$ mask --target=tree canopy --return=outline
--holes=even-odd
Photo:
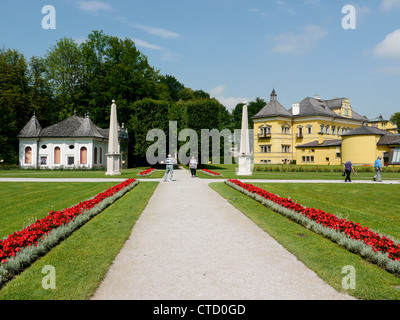
[[[397,112],[393,114],[390,119],[391,122],[397,125],[398,131],[399,134],[400,132],[400,112]]]
[[[195,130],[216,128],[220,130],[231,127],[231,115],[225,107],[203,90],[196,90],[187,87],[171,75],[162,75],[160,71],[150,65],[146,56],[137,49],[133,40],[129,38],[122,39],[114,36],[105,35],[102,31],[93,31],[84,43],[79,44],[72,38],[61,38],[51,47],[43,57],[31,57],[28,62],[23,54],[14,49],[4,49],[0,51],[0,159],[7,163],[18,163],[18,133],[35,113],[42,127],[54,124],[74,114],[82,115],[88,114],[94,123],[105,128],[109,126],[109,112],[112,99],[116,100],[119,122],[124,123],[129,132],[131,140],[130,157],[130,165],[143,163],[149,142],[145,141],[148,130],[158,127],[168,133],[168,121],[177,121],[178,129],[191,128]]]

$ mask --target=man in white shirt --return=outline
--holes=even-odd
[[[189,163],[189,167],[191,171],[191,174],[192,178],[196,176],[197,162],[197,161],[194,156],[193,156]]]
[[[166,171],[163,179],[164,183],[165,181],[169,181],[170,183],[172,180],[173,174],[173,170],[174,160],[170,154],[169,154],[167,159],[166,160]],[[170,174],[170,178],[167,180],[168,174]]]
[[[373,177],[373,181],[382,182],[381,178],[382,164],[381,160],[381,156],[378,156],[378,157],[375,162],[374,165],[376,173],[377,174]]]

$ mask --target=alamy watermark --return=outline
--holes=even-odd
[[[50,5],[45,5],[44,7],[43,5],[41,12],[42,14],[46,14],[42,19],[41,24],[43,29],[47,30],[48,29],[56,29],[56,10],[54,6]]]
[[[355,30],[356,28],[356,8],[352,5],[345,5],[342,9],[342,14],[346,14],[345,15],[342,19],[342,28],[346,30],[353,29],[351,30]]]
[[[344,276],[341,283],[342,284],[342,288],[346,290],[351,289],[356,289],[356,271],[354,267],[349,265],[347,265],[342,268],[342,274],[346,274],[345,278]]]
[[[42,285],[43,289],[47,290],[50,289],[55,290],[56,288],[56,272],[55,267],[50,265],[47,265],[42,268],[41,272],[46,275],[42,280]]]
[[[199,134],[193,129],[187,128],[178,132],[177,125],[177,121],[169,121],[169,129],[168,142],[166,133],[160,129],[153,129],[148,132],[146,136],[146,141],[155,142],[147,149],[146,156],[147,162],[151,165],[164,162],[167,155],[167,146],[168,148],[168,154],[178,158],[179,163],[188,164],[193,155],[201,164],[208,164],[210,160],[215,164],[220,164],[222,157],[224,164],[232,164],[232,158],[240,157],[240,147],[241,129],[235,129],[233,133],[230,129],[224,129],[220,131],[217,129],[200,129],[200,139]],[[253,146],[254,133],[254,129],[248,129],[249,143],[249,147]],[[186,142],[179,147],[177,142]],[[201,157],[199,160],[199,144],[201,152]],[[220,146],[223,145],[222,151]]]

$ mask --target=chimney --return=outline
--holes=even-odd
[[[300,103],[296,102],[297,103],[293,103],[292,106],[292,115],[295,116],[300,114]]]

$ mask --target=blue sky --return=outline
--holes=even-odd
[[[395,112],[400,112],[400,0],[365,0],[351,1],[313,0],[245,0],[166,0],[132,1],[38,0],[0,1],[0,47],[17,49],[28,59],[34,55],[44,56],[49,48],[61,37],[70,37],[81,43],[92,30],[101,30],[108,35],[132,38],[139,50],[147,56],[151,65],[160,70],[161,74],[171,74],[187,87],[208,92],[230,109],[240,102],[253,100],[258,97],[268,100],[274,86],[279,100],[288,110],[292,104],[308,96],[320,95],[322,99],[347,97],[351,100],[353,109],[371,119],[381,113],[387,119]],[[56,11],[56,29],[42,29],[42,19],[47,15],[41,12],[44,5],[52,5]],[[347,5],[355,7],[356,29],[344,29],[341,24],[348,12],[342,13],[342,8]]]

